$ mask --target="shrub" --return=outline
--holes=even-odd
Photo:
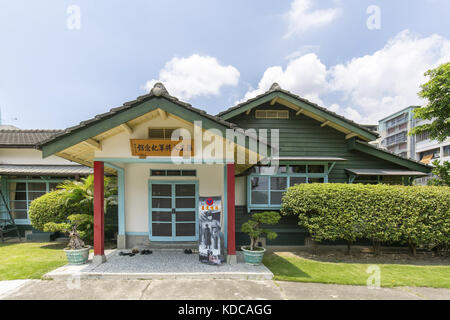
[[[29,215],[30,221],[33,227],[38,230],[44,230],[44,225],[49,222],[60,223],[66,221],[68,216],[78,211],[78,205],[74,203],[67,204],[63,200],[65,196],[61,191],[57,190],[48,193],[32,201],[30,205],[29,211]]]
[[[296,215],[299,219],[299,224],[307,228],[315,241],[332,240],[345,240],[349,245],[357,239],[364,238],[372,240],[377,249],[379,242],[392,243],[403,243],[409,245],[414,255],[416,246],[429,247],[438,246],[447,246],[450,241],[450,187],[421,187],[353,184],[304,184],[289,188],[283,198],[281,213],[285,215]]]
[[[60,232],[64,233],[69,236],[70,240],[68,244],[68,248],[75,250],[81,249],[85,247],[85,244],[82,238],[86,238],[87,236],[86,232],[92,231],[93,227],[93,216],[86,214],[74,214],[67,217],[67,222],[57,223],[51,222],[44,224],[44,232]],[[79,231],[78,228],[83,227],[86,231]]]
[[[270,225],[277,224],[281,217],[278,212],[262,212],[253,214],[251,218],[241,226],[241,231],[248,234],[251,240],[250,246],[250,250],[254,251],[258,241],[261,236],[266,235],[268,239],[274,239],[278,236],[275,232],[267,229],[263,229],[261,225]]]

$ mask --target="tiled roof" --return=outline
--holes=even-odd
[[[378,134],[359,124],[336,113],[331,111],[328,109],[320,106],[310,101],[290,92],[290,91],[282,89],[277,83],[273,83],[269,90],[264,93],[257,96],[248,100],[217,114],[217,117],[221,117],[226,114],[232,111],[240,108],[254,101],[264,97],[274,92],[281,92],[292,97],[293,98],[299,100],[312,106],[320,110],[340,119],[369,133],[372,135],[378,135]]]
[[[139,97],[133,101],[125,102],[122,106],[110,109],[110,111],[102,114],[97,115],[93,118],[81,122],[77,125],[58,132],[53,136],[45,139],[39,142],[39,145],[42,145],[61,136],[71,133],[77,130],[88,126],[131,108],[148,100],[154,97],[164,97],[172,102],[181,106],[186,109],[194,112],[202,116],[210,119],[220,124],[229,128],[237,128],[237,126],[216,116],[211,115],[203,110],[195,108],[191,104],[181,101],[177,98],[170,95],[162,83],[156,83],[149,93]]]
[[[377,175],[382,176],[427,176],[427,174],[422,172],[416,171],[405,170],[385,169],[344,169],[347,171],[356,175],[365,176]]]
[[[84,175],[88,175],[93,174],[93,169],[91,168],[79,165],[0,165],[0,175],[38,175],[65,176]]]
[[[8,147],[29,148],[33,148],[40,142],[50,138],[61,132],[61,130],[50,130],[30,129],[26,130],[18,129],[0,129],[0,147]]]

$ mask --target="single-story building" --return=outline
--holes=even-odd
[[[9,218],[8,208],[22,236],[26,233],[29,240],[45,240],[50,236],[41,232],[30,234],[32,229],[29,218],[28,209],[31,201],[55,188],[57,184],[68,179],[76,179],[93,173],[93,169],[56,156],[51,156],[43,159],[41,151],[37,149],[38,143],[62,131],[59,130],[24,130],[8,126],[0,126],[0,197],[0,228],[6,230],[11,228],[11,222]],[[7,235],[16,236],[15,232]]]
[[[47,138],[39,143],[44,158],[55,156],[94,168],[95,191],[94,196],[94,247],[95,263],[104,261],[103,175],[105,171],[118,175],[119,209],[118,249],[152,242],[193,242],[199,240],[199,199],[221,198],[220,217],[224,243],[229,259],[233,259],[237,246],[249,240],[240,233],[240,227],[253,211],[280,209],[282,193],[290,186],[301,183],[356,182],[410,184],[414,178],[425,175],[432,169],[428,166],[373,147],[369,142],[378,138],[377,134],[356,123],[285,90],[274,84],[269,91],[214,116],[185,103],[170,95],[161,83],[157,83],[149,93]],[[302,244],[302,231],[294,220],[284,219],[276,228],[279,236],[272,245],[289,245]]]

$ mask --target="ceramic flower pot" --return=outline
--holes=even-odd
[[[64,249],[65,254],[66,252],[67,259],[69,264],[74,265],[79,265],[84,264],[87,262],[89,255],[90,246],[86,246],[85,248],[79,249],[78,250]]]
[[[262,262],[264,254],[266,250],[265,248],[259,247],[255,247],[256,250],[251,251],[249,246],[243,246],[241,248],[244,254],[244,259],[245,263],[252,265],[260,265]]]

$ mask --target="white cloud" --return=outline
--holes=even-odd
[[[215,57],[203,56],[194,54],[186,58],[179,58],[175,57],[166,63],[164,67],[159,74],[159,79],[153,79],[146,82],[145,89],[150,90],[156,82],[162,82],[166,87],[170,94],[181,99],[189,99],[201,96],[219,95],[220,91],[223,86],[236,86],[239,80],[240,74],[236,68],[230,65],[226,66],[220,64]]]
[[[384,117],[408,106],[423,104],[417,94],[420,90],[420,85],[428,80],[423,74],[428,70],[450,60],[450,41],[438,35],[432,35],[428,37],[413,36],[408,30],[401,32],[387,43],[385,47],[371,54],[353,59],[347,62],[328,68],[320,61],[316,54],[311,53],[294,59],[289,62],[285,70],[280,66],[274,66],[267,69],[264,73],[256,89],[249,90],[245,95],[245,100],[267,91],[273,82],[278,82],[281,87],[323,106],[322,100],[326,94],[332,94],[333,103],[328,109],[360,123],[374,124]]]
[[[280,66],[275,66],[268,68],[265,72],[256,89],[250,90],[245,94],[244,100],[249,99],[265,92],[269,89],[273,82],[277,82],[282,88],[296,93],[300,95],[304,98],[320,104],[322,102],[318,95],[324,93],[328,90],[328,86],[326,78],[327,73],[326,66],[320,61],[316,55],[311,53],[290,61],[285,70]]]
[[[312,0],[294,0],[291,4],[290,11],[285,15],[288,21],[288,31],[284,37],[286,38],[290,37],[294,35],[300,35],[312,28],[320,27],[330,23],[336,18],[340,10],[336,8],[317,10],[311,11]]]
[[[386,46],[372,54],[354,59],[344,64],[337,65],[330,69],[332,90],[343,92],[348,100],[363,116],[361,121],[374,123],[378,119],[410,105],[417,105],[423,103],[418,96],[419,86],[428,80],[423,74],[429,69],[433,68],[442,63],[450,60],[450,42],[438,35],[434,35],[424,38],[415,37],[407,30],[400,33],[388,42]]]

